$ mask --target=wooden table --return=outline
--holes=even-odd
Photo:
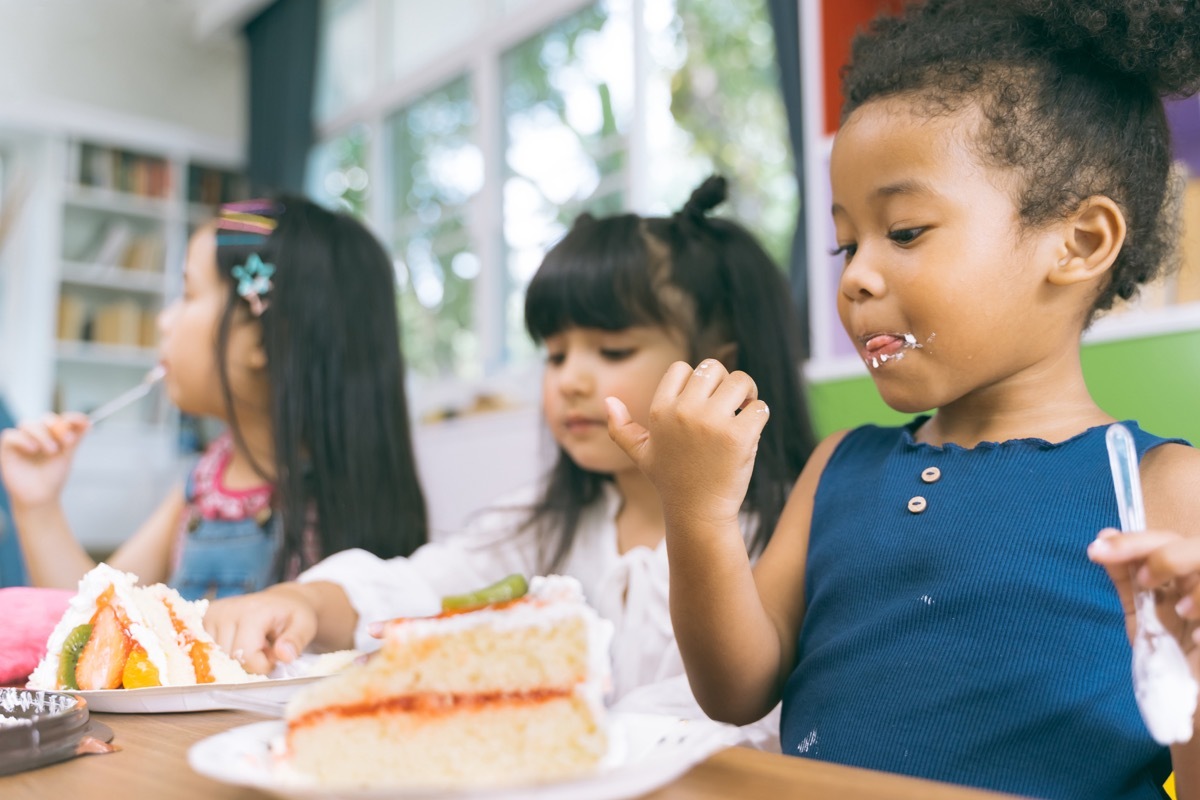
[[[147,798],[237,800],[263,800],[269,795],[212,781],[192,771],[186,760],[187,749],[198,740],[227,729],[266,719],[250,712],[220,711],[182,714],[136,715],[94,714],[95,719],[108,725],[115,733],[114,743],[123,747],[120,752],[82,757],[28,772],[0,778],[0,798],[7,800],[136,800]],[[810,799],[833,798],[840,800],[982,800],[1008,797],[971,789],[732,747],[711,757],[668,785],[646,796],[643,800],[763,800],[789,797]]]

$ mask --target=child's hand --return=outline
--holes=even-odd
[[[1200,681],[1200,537],[1184,537],[1174,532],[1150,530],[1133,535],[1123,535],[1113,529],[1105,529],[1088,548],[1088,555],[1092,561],[1105,567],[1118,592],[1125,612],[1127,631],[1132,641],[1136,628],[1134,589],[1164,589],[1173,581],[1174,590],[1160,594],[1164,601],[1158,604],[1158,615],[1165,628],[1177,636],[1196,676]]]
[[[290,664],[315,637],[317,630],[317,612],[299,585],[283,583],[254,594],[212,601],[204,617],[205,627],[223,650],[239,661],[251,673],[268,674],[278,661]]]
[[[88,417],[77,412],[60,415],[49,415],[39,422],[27,423],[0,433],[0,473],[14,506],[30,508],[57,502],[67,479],[76,448],[89,427]]]
[[[693,369],[684,362],[677,362],[668,369],[657,390],[649,412],[648,429],[632,419],[625,405],[618,398],[607,398],[609,435],[656,485],[665,511],[676,517],[692,517],[712,522],[736,524],[752,472],[759,437],[768,417],[767,405],[758,399],[756,383],[742,371],[728,373],[721,363],[709,358]]]

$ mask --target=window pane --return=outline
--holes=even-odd
[[[629,0],[610,0],[590,7],[540,33],[502,56],[503,103],[506,135],[503,206],[506,259],[505,315],[506,343],[510,360],[522,360],[533,351],[523,326],[523,294],[546,249],[565,232],[573,218],[584,209],[601,215],[622,210],[625,198],[626,137],[632,103],[632,32]]]
[[[321,17],[315,111],[318,120],[327,120],[353,105],[366,99],[372,91],[375,59],[375,41],[372,8],[369,0],[324,0]]]
[[[725,175],[731,182],[729,212],[757,233],[781,267],[786,268],[797,217],[798,199],[784,107],[779,89],[773,33],[765,0],[646,0],[645,22],[652,66],[648,89],[646,126],[655,178],[651,183],[653,211],[666,214],[682,205],[691,189],[712,171]]]
[[[340,137],[318,144],[311,153],[307,172],[308,194],[316,201],[331,208],[347,211],[362,219],[366,217],[366,202],[370,186],[370,179],[367,170],[369,150],[369,129],[364,125],[358,125]]]
[[[421,98],[392,116],[387,123],[392,163],[393,218],[391,244],[400,285],[404,345],[409,368],[426,376],[452,375],[467,376],[479,373],[480,361],[477,332],[473,328],[474,283],[480,271],[480,260],[469,234],[467,215],[469,202],[482,186],[484,173],[482,154],[474,139],[478,115],[465,76]]]

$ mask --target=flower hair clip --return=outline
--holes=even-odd
[[[232,276],[238,280],[237,293],[248,302],[253,315],[257,317],[262,315],[268,307],[268,303],[264,298],[269,293],[273,286],[271,278],[275,271],[275,265],[268,263],[264,263],[258,253],[254,253],[249,256],[244,264],[233,267]]]

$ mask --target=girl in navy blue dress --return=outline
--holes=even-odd
[[[160,314],[160,358],[167,395],[183,412],[220,419],[227,428],[145,523],[108,560],[109,565],[136,574],[143,583],[167,582],[189,599],[226,596],[255,591],[293,576],[328,554],[357,546],[384,558],[409,554],[426,541],[426,510],[410,439],[391,260],[373,235],[357,221],[295,196],[230,204],[191,237],[184,270],[183,294]],[[71,588],[94,563],[71,533],[60,499],[75,450],[89,429],[86,415],[70,413],[24,424],[0,437],[0,464],[30,575],[36,585]]]
[[[1158,798],[1173,766],[1180,799],[1200,799],[1200,735],[1162,747],[1149,735],[1137,708],[1130,674],[1131,580],[1159,592],[1159,614],[1200,676],[1200,452],[1132,427],[1141,463],[1151,535],[1128,539],[1111,536],[1119,518],[1104,441],[1111,418],[1089,395],[1080,361],[1080,335],[1094,317],[1159,274],[1171,243],[1170,142],[1161,97],[1200,88],[1200,11],[1194,2],[999,2],[927,0],[896,18],[881,18],[856,41],[845,81],[846,106],[832,152],[832,211],[845,264],[837,297],[840,316],[885,401],[900,412],[930,412],[897,429],[869,426],[831,436],[819,445],[800,478],[768,547],[752,570],[737,528],[737,513],[768,413],[751,376],[710,361],[674,364],[661,383],[644,428],[614,398],[609,405],[611,434],[658,486],[666,518],[672,618],[689,679],[700,705],[716,719],[745,725],[782,700],[781,746],[793,755],[1040,797],[1067,798]]]

